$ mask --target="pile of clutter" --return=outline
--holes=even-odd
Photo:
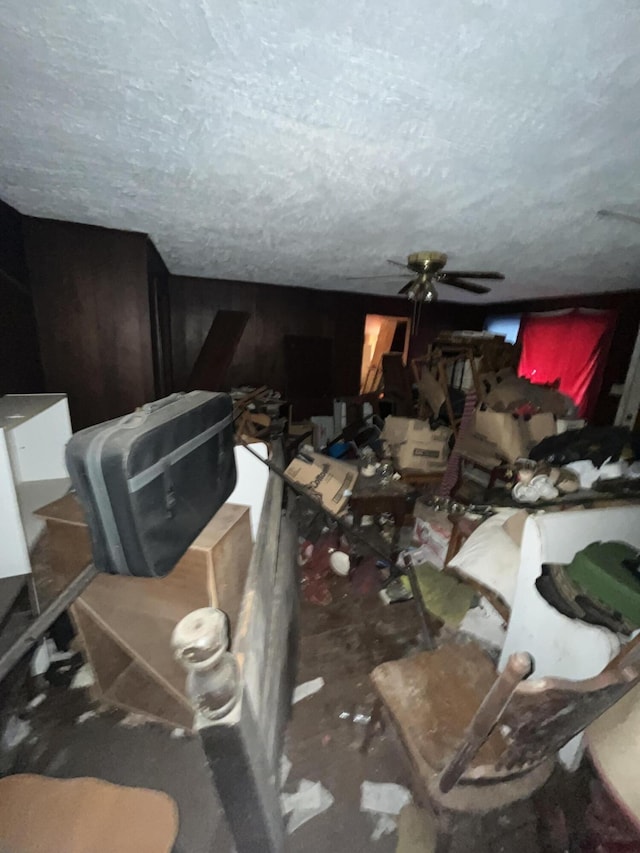
[[[280,392],[276,391],[265,386],[256,387],[250,386],[244,386],[237,388],[232,388],[230,394],[233,404],[236,432],[245,440],[261,440],[268,441],[273,440],[281,436],[287,424],[288,404],[282,400]]]
[[[481,394],[472,422],[463,434],[459,436],[456,449],[460,455],[490,469],[505,463],[514,463],[517,459],[528,458],[530,451],[546,437],[584,426],[584,421],[575,418],[575,405],[571,399],[554,388],[534,384],[527,379],[518,376],[512,368],[506,368],[500,371],[486,374],[480,377]]]
[[[593,489],[603,492],[618,491],[628,485],[629,491],[634,491],[631,484],[640,485],[640,439],[626,427],[607,427],[584,426],[579,429],[568,430],[556,435],[548,436],[530,451],[530,466],[536,465],[535,473],[543,473],[561,493]],[[514,486],[514,497],[522,501],[518,495]],[[577,485],[570,485],[570,478],[574,479]],[[520,471],[519,480],[524,479]]]
[[[444,473],[449,455],[452,435],[452,430],[446,426],[431,427],[429,421],[390,416],[386,418],[381,438],[386,444],[387,453],[392,459],[397,470],[403,474],[440,474]]]

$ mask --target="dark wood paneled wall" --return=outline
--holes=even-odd
[[[154,397],[154,385],[148,278],[148,249],[145,235],[58,221],[26,218],[24,223],[25,243],[47,391],[67,393],[74,430],[131,412],[137,406]]]
[[[577,296],[572,297],[493,304],[486,306],[486,316],[520,314],[558,310],[581,307],[600,309],[615,309],[618,314],[616,326],[602,381],[602,390],[592,420],[595,424],[613,424],[620,398],[609,395],[612,384],[624,383],[640,323],[640,291],[624,291],[604,294]]]
[[[150,316],[155,398],[159,398],[168,395],[173,389],[173,375],[171,333],[171,310],[169,280],[169,273],[161,257],[152,242],[148,238],[147,243],[147,273],[149,289]]]
[[[284,349],[284,337],[289,335],[330,338],[334,343],[333,387],[336,396],[358,393],[366,314],[408,316],[408,302],[402,299],[251,283],[171,276],[173,357],[175,386],[184,388],[217,310],[248,311],[250,317],[227,375],[227,385],[262,384],[284,391],[286,384]],[[412,344],[413,353],[421,353],[438,331],[445,328],[480,328],[485,312],[475,307],[440,302],[424,308],[420,330]]]
[[[36,393],[44,391],[44,379],[41,366],[34,309],[30,290],[24,249],[21,213],[0,200],[0,395],[7,393]]]

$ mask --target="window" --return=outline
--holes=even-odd
[[[484,330],[497,335],[501,335],[505,337],[506,342],[515,344],[517,340],[519,332],[521,320],[521,315],[494,316],[490,316],[485,319]]]

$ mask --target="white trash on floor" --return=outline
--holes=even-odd
[[[323,677],[319,677],[303,683],[295,687],[293,692],[292,705],[316,693],[323,687],[325,683]]]
[[[371,838],[372,841],[377,841],[382,837],[395,831],[397,827],[396,817],[405,806],[413,801],[411,794],[405,787],[395,783],[379,783],[364,781],[361,785],[361,811],[370,813],[375,820],[375,824]]]
[[[287,825],[288,835],[292,833],[311,819],[327,810],[334,802],[334,796],[319,782],[302,779],[299,783],[297,792],[290,794],[283,793],[280,798],[283,815],[290,815]]]
[[[75,674],[70,685],[71,689],[89,688],[95,684],[95,678],[93,670],[90,664],[86,663],[85,662]]]
[[[287,756],[283,753],[281,757],[280,766],[280,788],[284,787],[288,778],[290,771],[291,771],[292,763]]]
[[[16,715],[12,715],[8,720],[0,740],[0,748],[4,751],[10,751],[19,745],[31,733],[31,726],[29,722],[22,719]]]

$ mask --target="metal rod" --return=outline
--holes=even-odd
[[[304,488],[268,459],[263,458],[251,449],[250,445],[240,437],[237,437],[241,444],[254,456],[258,459],[292,488],[292,490],[312,504],[338,525],[346,533],[365,546],[386,562],[390,562],[392,558],[391,554],[373,543],[351,526],[342,518],[326,507],[316,499]]]
[[[55,620],[82,592],[99,572],[93,563],[89,563],[75,578],[48,606],[27,628],[0,658],[0,683],[12,669],[46,632]]]

